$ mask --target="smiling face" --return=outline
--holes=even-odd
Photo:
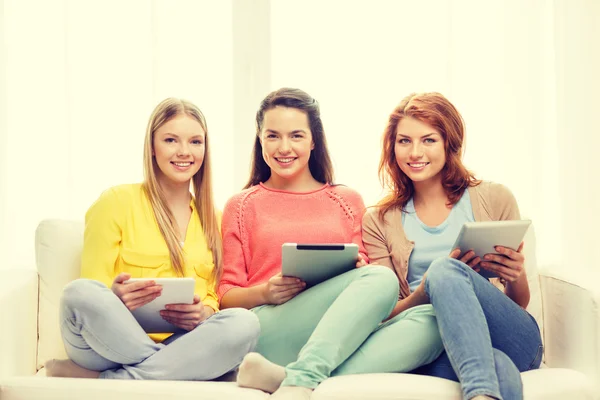
[[[265,112],[260,137],[263,159],[272,171],[269,180],[276,187],[288,186],[292,182],[307,182],[313,180],[308,164],[314,144],[307,114],[295,108],[277,106]]]
[[[168,184],[185,184],[189,185],[191,179],[200,169],[204,160],[205,148],[205,132],[199,122],[193,118],[185,114],[180,114],[165,123],[156,130],[154,134],[153,145],[153,155],[158,166],[157,177],[159,181]]]
[[[442,135],[434,128],[412,117],[403,117],[398,124],[396,132],[396,140],[394,149],[397,164],[403,173],[416,184],[431,181],[441,181],[441,172],[445,165],[446,159],[444,143]]]

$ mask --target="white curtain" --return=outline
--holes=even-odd
[[[336,172],[336,180],[359,190],[368,204],[375,204],[382,194],[377,175],[381,134],[389,114],[402,97],[412,92],[440,91],[456,104],[467,122],[466,165],[481,178],[506,184],[516,196],[523,216],[533,218],[538,238],[538,260],[542,266],[559,266],[568,274],[595,273],[595,241],[600,214],[597,210],[599,168],[594,161],[600,142],[596,120],[600,87],[600,2],[593,0],[517,0],[495,1],[457,0],[355,0],[232,0],[228,1],[168,0],[2,0],[1,31],[5,44],[0,53],[0,82],[7,85],[0,95],[0,245],[7,266],[33,265],[33,233],[39,220],[52,217],[82,219],[86,209],[107,186],[141,180],[142,139],[151,108],[166,96],[180,96],[196,102],[206,114],[214,152],[217,203],[221,206],[247,179],[254,128],[253,116],[261,98],[269,91],[283,86],[301,87],[319,100]]]
[[[1,194],[3,201],[0,227],[2,236],[3,266],[33,265],[33,234],[38,222],[45,218],[83,219],[85,211],[104,189],[117,184],[139,182],[142,178],[142,148],[147,121],[154,106],[165,97],[174,96],[191,100],[203,110],[207,119],[217,180],[216,197],[221,204],[234,191],[232,159],[224,156],[233,145],[232,127],[233,113],[231,1],[168,0],[124,0],[4,0],[3,5],[4,60],[6,81],[4,110],[6,118],[2,123]]]

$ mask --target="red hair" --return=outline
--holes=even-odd
[[[395,155],[395,146],[398,124],[405,117],[412,117],[436,129],[442,136],[444,144],[446,159],[446,163],[441,172],[442,176],[442,185],[449,199],[448,205],[456,204],[466,189],[471,186],[475,186],[481,183],[462,163],[463,147],[465,139],[465,126],[463,118],[455,107],[440,93],[433,92],[418,94],[414,93],[404,98],[391,114],[386,128],[383,135],[383,147],[378,170],[381,183],[389,190],[389,194],[378,203],[381,218],[391,208],[399,207],[403,209],[414,194],[414,186],[411,179],[403,173],[397,163]]]

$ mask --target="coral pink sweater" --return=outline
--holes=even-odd
[[[233,287],[251,287],[265,282],[271,277],[281,271],[281,247],[284,242],[301,243],[356,243],[363,258],[368,262],[361,235],[361,223],[365,208],[362,198],[357,192],[345,186],[337,186],[325,185],[319,189],[308,192],[293,192],[271,189],[259,184],[243,191],[229,199],[224,209],[222,220],[223,248],[223,273],[218,290],[219,299]]]

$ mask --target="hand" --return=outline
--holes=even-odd
[[[523,272],[524,258],[522,251],[524,243],[522,241],[517,251],[512,250],[501,246],[496,246],[495,249],[499,254],[488,254],[484,255],[484,261],[480,262],[481,267],[489,271],[495,272],[499,277],[504,279],[509,282],[514,282],[520,278]]]
[[[362,267],[367,265],[366,261],[364,259],[360,253],[358,255],[357,263],[356,261],[356,266],[357,268]]]
[[[127,273],[120,273],[114,280],[111,289],[115,295],[119,298],[130,311],[132,311],[152,301],[161,295],[162,291],[162,286],[158,285],[153,281],[141,281],[129,283],[124,283],[131,278],[131,275]]]
[[[306,287],[306,283],[299,279],[294,277],[285,277],[280,273],[268,279],[270,280],[265,284],[263,294],[267,304],[279,305],[288,301],[294,297]]]
[[[473,250],[470,250],[461,255],[460,253],[461,251],[458,247],[457,249],[452,250],[449,256],[462,262],[466,264],[472,268],[475,272],[479,272],[480,268],[479,266],[481,259],[479,256],[476,256]]]
[[[415,296],[418,300],[419,305],[420,304],[426,304],[430,302],[429,297],[426,292],[425,290],[425,286],[427,271],[423,276],[421,281],[419,285],[416,290],[412,293],[411,292],[411,296]]]
[[[203,305],[199,296],[194,294],[193,304],[169,304],[165,306],[166,310],[161,310],[160,313],[163,318],[168,322],[178,327],[187,331],[190,331],[197,327],[200,323],[215,313],[210,307]]]

